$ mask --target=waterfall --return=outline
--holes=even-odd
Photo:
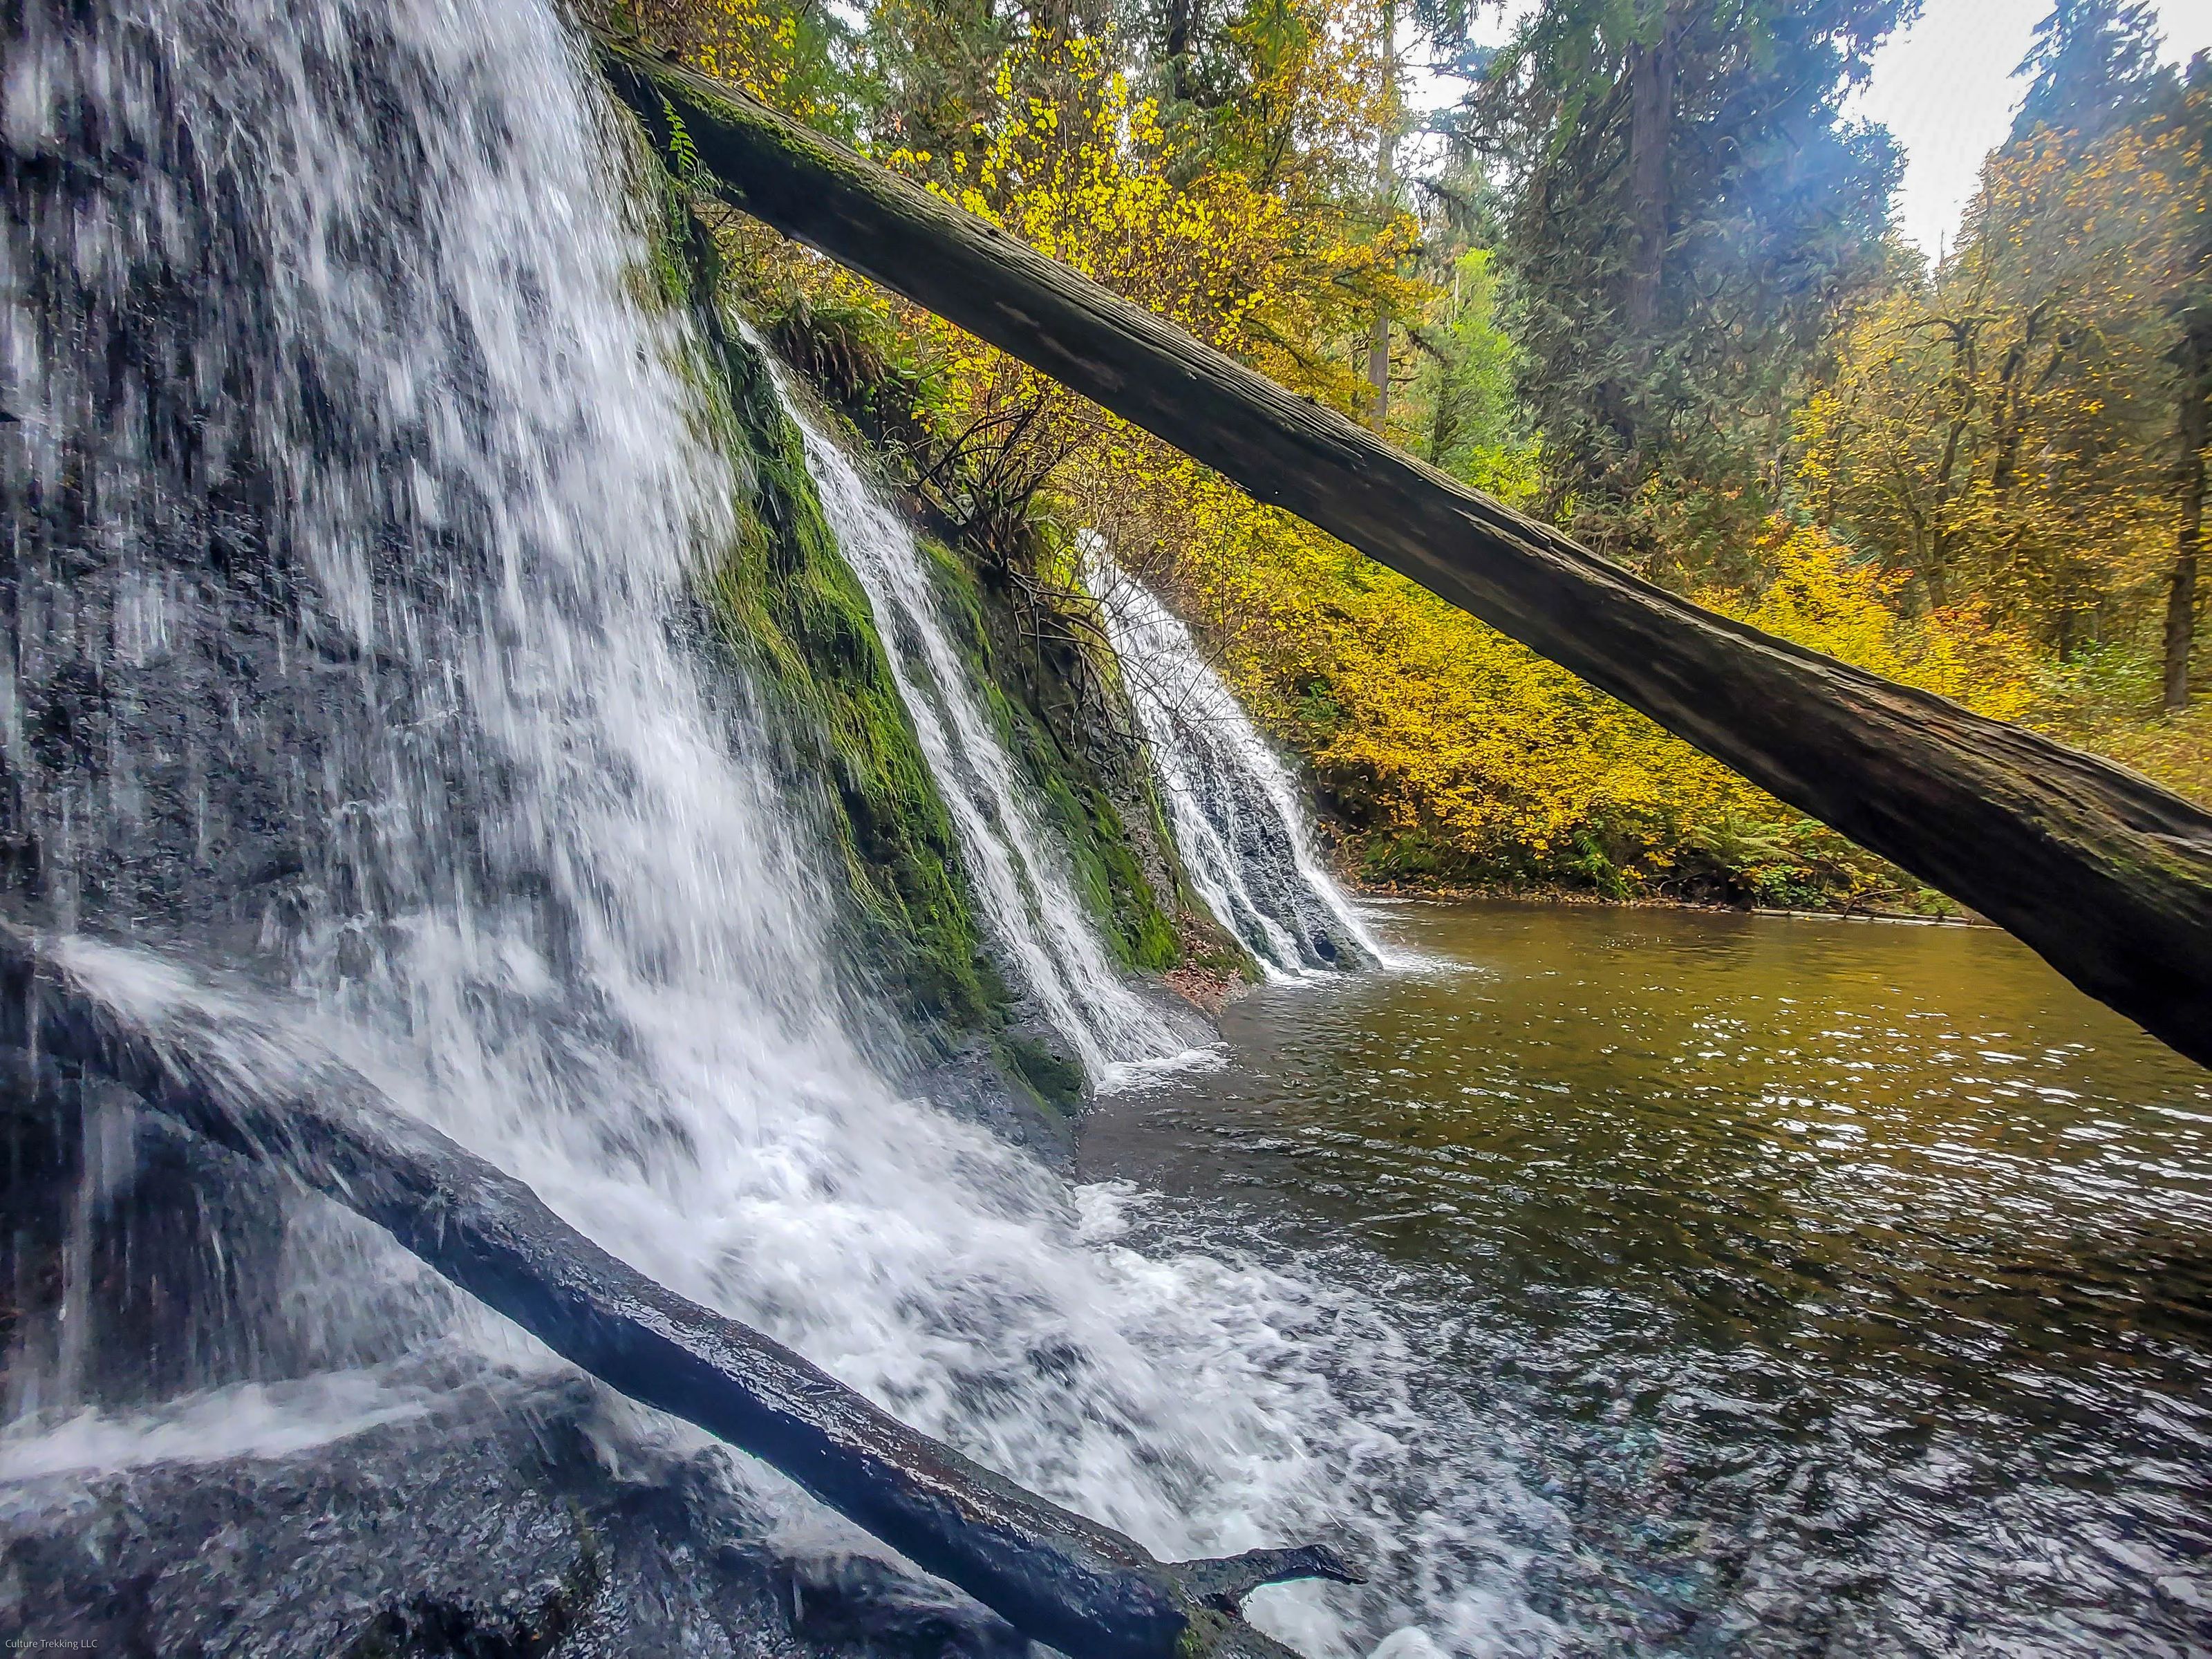
[[[1385,954],[1315,853],[1297,783],[1176,617],[1143,584],[1095,551],[1088,572],[1161,783],[1176,840],[1191,880],[1218,920],[1251,950],[1272,976],[1292,976],[1311,969],[1382,962]]]
[[[860,475],[851,459],[787,396],[787,405],[803,435],[808,467],[844,556],[868,595],[899,689],[948,806],[993,931],[1019,983],[1042,1004],[1050,1022],[1077,1049],[1094,1085],[1111,1085],[1144,1061],[1170,1059],[1192,1051],[1196,1032],[1177,1027],[1124,984],[1078,894],[1032,791],[1023,780],[949,631],[921,545],[911,526]]]
[[[735,480],[687,378],[688,330],[656,303],[630,149],[550,0],[25,0],[1,21],[0,478],[13,555],[0,589],[0,866],[16,909],[106,937],[141,994],[220,994],[371,1073],[394,1099],[524,1180],[574,1226],[672,1289],[757,1324],[925,1431],[1176,1559],[1320,1534],[1342,1538],[1376,1573],[1364,1593],[1291,1587],[1255,1597],[1255,1619],[1315,1655],[1347,1654],[1414,1623],[1459,1652],[1494,1651],[1512,1556],[1469,1507],[1501,1477],[1424,1438],[1410,1357],[1363,1291],[1193,1244],[1131,1245],[1132,1194],[1070,1188],[1000,1140],[895,1091],[860,1054],[826,952],[831,898],[745,702],[685,639],[687,575],[730,532]],[[434,1343],[550,1367],[550,1358],[449,1294],[364,1224],[294,1195],[274,1236],[238,1237],[216,1197],[185,1186],[167,1207],[231,1290],[248,1340],[197,1344],[170,1375],[10,1356],[7,1468],[130,1467],[227,1412],[208,1391],[331,1376]],[[1015,951],[1101,1067],[1174,1041],[1116,993],[918,587],[912,545],[818,440],[813,461],[893,635],[918,720],[940,763]],[[369,1421],[350,1383],[291,1403],[259,1442],[295,1449]],[[162,1171],[88,1160],[85,1212]],[[781,1514],[815,1514],[793,1490],[772,1487]]]

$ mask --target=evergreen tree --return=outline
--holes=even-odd
[[[1525,500],[1534,487],[1533,447],[1524,432],[1514,384],[1514,349],[1496,316],[1498,283],[1493,250],[1476,247],[1457,258],[1447,289],[1447,307],[1443,327],[1422,331],[1419,338],[1430,356],[1416,386],[1427,400],[1425,459],[1455,477],[1508,501]]]
[[[1884,280],[1895,257],[1887,242],[1889,202],[1900,163],[1885,131],[1844,123],[1839,107],[1879,40],[1909,14],[1912,0],[1548,0],[1495,58],[1469,100],[1469,132],[1512,173],[1504,258],[1518,308],[1523,392],[1542,434],[1547,509],[1571,514],[1580,532],[1655,571],[1741,544],[1781,483],[1790,413],[1834,319],[1854,296]]]
[[[2171,74],[2158,64],[2160,36],[2151,0],[2058,0],[2036,28],[2030,50],[2015,74],[2033,78],[2010,135],[2017,143],[2042,126],[2095,138],[2130,118]]]

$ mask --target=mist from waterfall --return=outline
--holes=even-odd
[[[1146,585],[1094,550],[1086,573],[1122,668],[1125,690],[1144,729],[1180,854],[1194,885],[1221,924],[1243,942],[1273,977],[1382,962],[1386,954],[1318,857],[1297,784],[1182,623]]]
[[[1502,1477],[1461,1433],[1440,1452],[1406,1346],[1357,1286],[1267,1267],[1231,1248],[1131,1247],[1141,1194],[1068,1186],[982,1131],[896,1093],[859,1052],[823,937],[836,902],[748,705],[685,635],[688,577],[732,532],[736,477],[685,371],[696,341],[652,292],[632,150],[550,0],[120,0],[96,8],[38,0],[19,9],[0,94],[10,215],[0,238],[6,504],[16,531],[6,629],[7,844],[38,854],[26,902],[43,923],[106,939],[81,964],[120,1000],[231,1000],[298,1049],[337,1048],[410,1109],[532,1185],[561,1216],[657,1280],[767,1330],[923,1430],[1175,1559],[1318,1534],[1341,1539],[1376,1576],[1364,1592],[1291,1586],[1255,1597],[1255,1620],[1316,1656],[1350,1653],[1413,1625],[1456,1652],[1542,1636],[1490,1519]],[[125,1466],[233,1407],[289,1417],[234,1443],[295,1449],[388,1412],[353,1385],[267,1395],[438,1345],[549,1368],[555,1362],[347,1215],[295,1197],[264,1294],[228,1312],[245,1338],[201,1344],[172,1394],[131,1398],[58,1351],[13,1358],[0,1471]],[[915,546],[834,448],[810,433],[810,461],[872,595],[1009,953],[1099,1076],[1184,1040],[1121,988],[1073,902],[928,601]],[[136,1176],[110,1162],[86,1170],[82,1204],[104,1205]],[[762,1476],[793,1526],[825,1524],[808,1500]],[[242,1044],[233,1067],[279,1063]]]

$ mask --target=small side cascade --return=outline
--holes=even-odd
[[[1088,573],[1158,772],[1178,848],[1194,887],[1219,921],[1250,950],[1272,977],[1291,978],[1310,972],[1384,962],[1386,954],[1319,860],[1297,782],[1198,647],[1187,628],[1155,594],[1094,547]]]
[[[1137,1067],[1189,1053],[1200,1040],[1129,988],[1087,913],[1030,789],[1021,778],[942,617],[924,551],[911,527],[861,475],[847,453],[787,393],[786,406],[803,436],[807,466],[842,553],[866,591],[921,747],[948,805],[981,903],[1009,966],[1056,1030],[1075,1048],[1093,1087],[1111,1088]]]

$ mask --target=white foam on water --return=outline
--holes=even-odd
[[[422,1419],[436,1403],[437,1393],[425,1384],[396,1382],[365,1370],[328,1374],[283,1383],[247,1383],[198,1394],[167,1408],[122,1413],[88,1408],[57,1420],[25,1418],[0,1429],[0,1486],[171,1463],[213,1463],[236,1458],[291,1456],[370,1429]]]

